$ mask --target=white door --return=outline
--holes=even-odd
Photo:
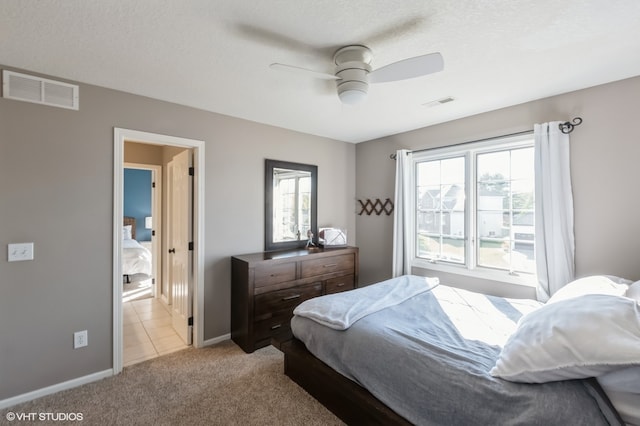
[[[170,241],[169,257],[171,284],[171,306],[173,327],[187,345],[192,344],[192,327],[190,323],[192,315],[192,252],[188,249],[191,241],[192,217],[192,180],[189,172],[192,162],[191,150],[185,150],[173,158],[171,190]]]

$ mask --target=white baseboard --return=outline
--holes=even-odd
[[[106,370],[81,377],[60,383],[33,391],[5,399],[0,401],[0,409],[4,409],[20,403],[26,402],[48,395],[58,392],[76,387],[112,376],[113,376],[113,370],[111,369]]]
[[[230,339],[231,337],[230,333],[227,333],[227,334],[203,341],[203,347],[210,346]]]

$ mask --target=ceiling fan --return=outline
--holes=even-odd
[[[443,70],[444,66],[442,55],[437,52],[409,58],[392,63],[377,69],[373,70],[371,64],[373,57],[372,51],[368,47],[361,45],[348,45],[337,50],[333,58],[336,68],[334,74],[330,74],[311,70],[291,65],[276,63],[270,65],[271,69],[302,73],[317,78],[336,81],[338,95],[341,101],[346,104],[358,104],[365,100],[368,90],[369,83],[379,83],[403,80],[423,76]]]

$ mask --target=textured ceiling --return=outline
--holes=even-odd
[[[612,81],[640,75],[640,1],[636,0],[333,0],[161,0],[0,0],[0,64],[119,90],[303,132],[351,142],[359,142]],[[374,51],[374,69],[405,58],[440,51],[445,63],[444,71],[410,80],[371,85],[366,103],[354,106],[341,105],[335,90],[335,83],[269,69],[269,64],[277,62],[333,73],[332,55],[341,45],[365,44]],[[430,108],[422,105],[451,95],[456,101]]]

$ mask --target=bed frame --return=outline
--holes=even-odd
[[[397,414],[362,387],[337,372],[310,353],[302,342],[293,337],[283,342],[273,342],[284,354],[284,373],[343,421],[348,424],[387,425],[410,425],[411,423]]]

